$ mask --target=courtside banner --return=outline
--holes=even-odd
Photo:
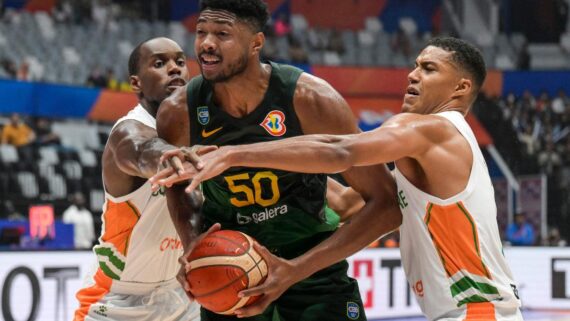
[[[63,251],[61,252],[0,252],[0,320],[11,321],[29,320],[54,321],[70,321],[78,304],[74,296],[96,263],[94,255],[88,251]],[[366,249],[349,258],[350,266],[349,273],[358,280],[368,319],[392,318],[421,315],[420,310],[406,281],[398,249]],[[535,309],[570,309],[570,248],[550,248],[506,248],[505,253],[513,272],[524,308]]]
[[[89,251],[77,251],[61,252],[0,252],[0,289],[1,315],[0,320],[11,321],[29,320],[54,321],[68,321],[73,319],[73,311],[79,306],[74,296],[76,292],[82,285],[84,277],[88,274],[96,263],[95,256]]]

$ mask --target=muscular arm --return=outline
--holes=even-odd
[[[174,148],[163,140],[158,138],[156,130],[137,121],[131,120],[127,120],[120,123],[111,133],[107,147],[109,154],[112,155],[113,161],[122,172],[130,176],[134,176],[144,178],[149,178],[157,172],[160,157],[164,151]]]
[[[190,145],[190,139],[189,120],[186,97],[186,86],[182,89],[178,89],[169,97],[162,102],[159,108],[157,116],[157,128],[158,136],[167,142],[178,147]],[[192,206],[191,199],[184,191],[184,187],[180,185],[174,185],[168,188],[166,194],[168,207],[170,215],[184,248],[186,254],[191,241],[196,237],[196,231],[193,227],[190,221],[191,217],[197,210],[197,206]],[[196,198],[195,192],[190,197]]]

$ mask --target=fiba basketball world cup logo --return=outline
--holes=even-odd
[[[349,319],[354,320],[358,319],[360,314],[360,308],[358,304],[354,302],[347,302],[347,315]]]

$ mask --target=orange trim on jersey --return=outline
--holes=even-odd
[[[110,290],[112,279],[105,275],[99,267],[94,276],[95,284],[89,287],[81,289],[77,292],[76,297],[78,299],[80,307],[75,311],[74,321],[84,321],[88,313],[91,306],[96,303],[107,294]]]
[[[479,303],[468,303],[467,305],[466,316],[464,321],[491,321],[496,320],[495,313],[494,305],[490,302],[483,302]]]
[[[115,247],[122,255],[126,256],[130,238],[133,229],[140,217],[140,212],[133,204],[128,201],[127,202],[115,203],[107,199],[107,207],[103,216],[105,223],[105,230],[103,236],[101,237],[102,241],[112,243]]]
[[[476,224],[473,218],[469,213],[461,202],[449,205],[442,206],[429,203],[427,213],[424,219],[433,242],[439,254],[444,267],[449,277],[455,275],[458,271],[463,270],[475,275],[491,278],[489,273],[482,261],[479,249],[480,244]]]

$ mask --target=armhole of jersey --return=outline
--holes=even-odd
[[[196,110],[199,103],[197,102],[201,88],[202,80],[201,75],[196,77],[192,78],[187,88],[187,105],[189,118],[190,132],[190,145],[198,144],[199,130],[197,124],[198,124]]]
[[[300,121],[297,115],[294,104],[294,97],[299,78],[304,71],[294,66],[279,64],[273,62],[269,62],[274,70],[273,69],[272,74],[279,74],[278,79],[279,77],[280,81],[287,89],[282,91],[281,93],[287,96],[289,100],[288,102],[288,106],[285,107],[288,115],[292,115],[294,118],[294,125],[292,129],[296,129],[299,133],[303,134],[303,132]]]

